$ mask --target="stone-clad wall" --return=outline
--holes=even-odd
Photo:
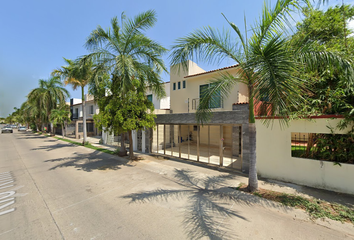
[[[233,105],[233,111],[214,112],[210,120],[207,124],[218,125],[226,124],[230,124],[239,125],[233,127],[233,136],[232,134],[233,142],[233,146],[234,152],[239,150],[239,138],[240,140],[239,131],[239,126],[241,126],[242,138],[241,136],[242,145],[242,172],[248,172],[249,168],[249,133],[248,129],[249,117],[248,104],[243,104],[241,105]],[[155,120],[156,124],[186,124],[195,125],[197,124],[196,115],[195,113],[179,113],[177,114],[165,114],[157,115],[157,118]],[[152,135],[152,131],[149,135]]]
[[[212,116],[210,121],[206,124],[248,124],[248,111],[240,110],[233,110],[235,111],[230,111],[214,112]],[[156,124],[197,124],[196,115],[195,113],[179,113],[177,114],[166,114],[156,115],[157,117],[155,120]]]

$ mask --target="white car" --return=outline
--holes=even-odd
[[[18,126],[18,131],[26,131],[28,129],[24,126],[20,126],[19,128]]]
[[[13,133],[13,130],[11,126],[9,125],[7,125],[3,127],[1,131],[1,133],[5,133],[5,132],[9,133]]]

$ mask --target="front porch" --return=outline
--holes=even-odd
[[[156,123],[156,127],[152,132],[150,140],[151,148],[151,152],[171,156],[178,158],[191,160],[236,169],[244,172],[248,172],[249,160],[249,151],[248,144],[249,140],[248,125],[248,109],[241,105],[241,108],[237,108],[233,111],[214,112],[208,124],[198,125],[194,113],[172,114],[167,114],[157,115]]]

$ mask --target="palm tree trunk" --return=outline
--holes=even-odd
[[[248,190],[251,192],[258,190],[258,180],[256,166],[256,129],[254,111],[254,104],[252,86],[249,86],[249,147],[250,151],[249,160],[249,177]]]
[[[133,142],[132,135],[132,131],[130,131],[132,130],[128,131],[129,139],[129,159],[132,160],[133,160],[134,156],[133,149]]]
[[[250,154],[249,173],[249,177],[248,190],[251,192],[253,192],[257,190],[258,188],[258,180],[256,166],[256,127],[255,123],[249,123],[249,144]]]
[[[64,138],[64,124],[61,124],[62,128],[62,138]]]
[[[83,120],[83,144],[84,146],[87,141],[87,136],[86,119],[86,114],[85,103],[84,86],[82,86],[82,104]]]
[[[64,125],[65,123],[64,128],[64,136],[63,137],[67,135],[66,133],[67,127],[67,121],[65,121]]]

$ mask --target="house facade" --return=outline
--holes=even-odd
[[[243,171],[248,173],[249,156],[248,143],[248,103],[248,93],[247,86],[242,83],[235,83],[230,91],[229,97],[223,99],[219,94],[215,99],[210,107],[213,112],[212,118],[206,123],[202,125],[198,124],[195,113],[198,107],[200,99],[203,97],[204,90],[209,87],[213,80],[225,73],[236,75],[237,71],[236,65],[210,71],[205,71],[192,61],[187,61],[187,69],[177,66],[172,66],[170,70],[170,113],[158,114],[156,120],[156,128],[152,131],[151,142],[151,152],[162,154],[185,159],[197,161],[224,167],[228,167]]]
[[[83,138],[83,116],[82,101],[83,100],[74,98],[70,100],[70,105],[71,117],[72,123],[68,126],[67,133],[69,135],[76,138],[76,139],[80,139]],[[86,122],[87,134],[87,136],[99,136],[102,134],[101,133],[96,127],[93,119],[93,115],[99,113],[99,109],[98,105],[94,101],[93,96],[86,94],[85,97]]]

